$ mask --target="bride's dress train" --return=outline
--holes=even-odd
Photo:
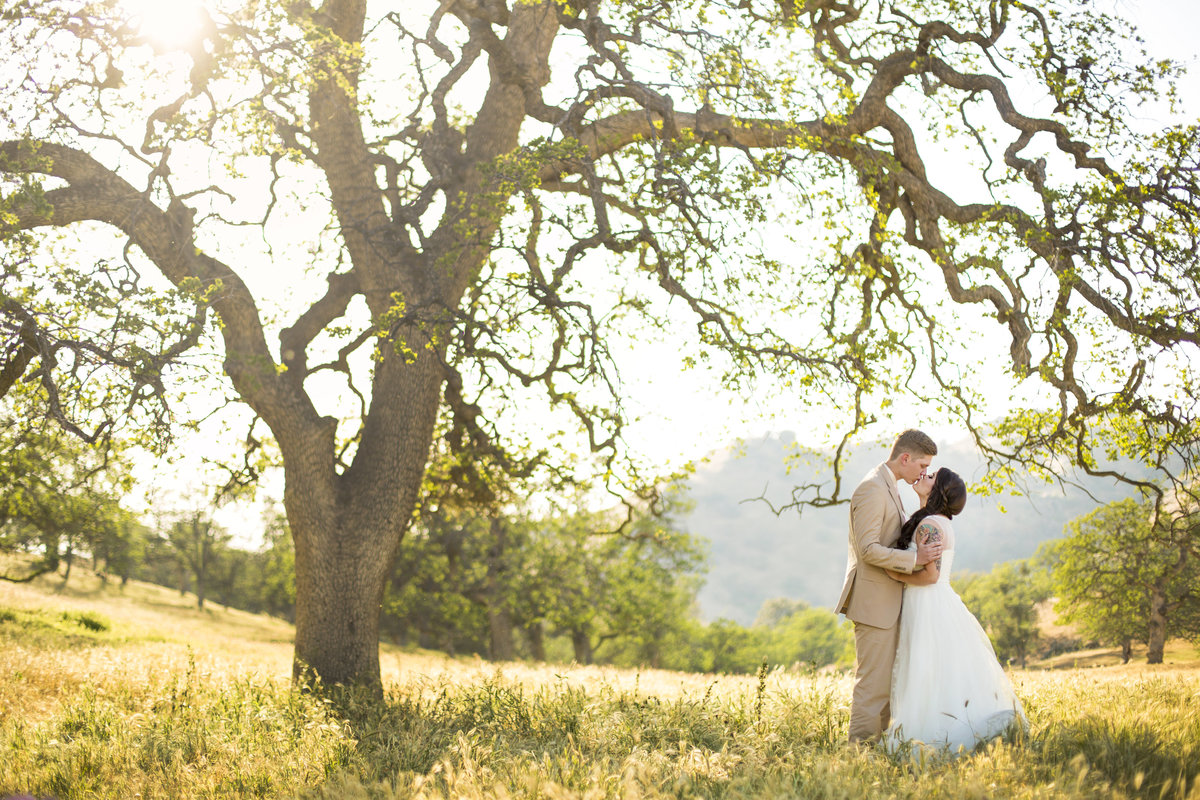
[[[925,586],[908,585],[905,589],[891,695],[891,723],[885,737],[887,746],[895,751],[905,742],[954,753],[963,748],[970,750],[979,742],[1000,735],[1017,721],[1023,727],[1028,724],[1021,706],[984,630],[948,582],[954,555],[954,535],[948,518],[932,515],[921,522],[933,524],[943,537],[944,548],[938,582]]]

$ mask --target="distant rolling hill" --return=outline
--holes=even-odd
[[[766,503],[751,500],[764,495],[777,506],[788,501],[792,485],[831,481],[832,474],[821,474],[825,467],[794,465],[789,475],[784,463],[794,437],[789,432],[746,441],[740,453],[732,450],[716,453],[691,478],[688,489],[695,507],[681,519],[684,529],[709,541],[711,550],[707,580],[699,596],[701,617],[708,621],[724,617],[749,625],[764,601],[776,597],[799,598],[813,605],[832,607],[841,587],[846,564],[848,504],[824,509],[790,510],[777,517]],[[1079,489],[1062,492],[1056,487],[1048,487],[1037,497],[971,497],[963,514],[955,522],[958,539],[955,570],[989,571],[995,563],[1032,556],[1040,543],[1061,536],[1067,521],[1096,509],[1096,501]],[[943,445],[933,466],[948,465],[970,481],[981,477],[983,460],[969,443]],[[861,477],[886,457],[886,445],[855,451],[843,476],[843,495],[848,498]],[[1128,488],[1109,482],[1090,481],[1087,489],[1103,503],[1133,494]],[[900,486],[906,509],[917,508],[916,495],[904,485]]]

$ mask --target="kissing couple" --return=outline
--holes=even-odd
[[[854,623],[856,666],[849,730],[850,743],[879,741],[892,752],[904,744],[953,754],[1000,735],[1013,724],[1028,725],[1023,710],[984,630],[949,583],[956,538],[950,521],[962,512],[968,495],[963,478],[945,467],[929,472],[938,447],[927,434],[910,428],[896,438],[887,460],[866,475],[854,491],[850,502],[849,551],[846,578],[836,609]],[[896,486],[902,480],[912,486],[922,506],[908,517]]]

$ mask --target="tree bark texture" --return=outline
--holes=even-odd
[[[436,393],[422,405],[412,404],[425,419],[408,425],[408,435],[426,441],[381,452],[375,469],[335,475],[331,448],[311,448],[285,460],[285,506],[295,543],[296,605],[295,675],[314,673],[326,684],[345,683],[379,684],[380,676],[378,655],[379,617],[388,574],[419,488],[436,409]]]
[[[1161,587],[1156,586],[1152,589],[1150,601],[1150,613],[1148,623],[1148,645],[1147,664],[1163,664],[1167,624],[1167,600],[1164,592]]]
[[[534,661],[542,662],[546,662],[546,654],[544,638],[544,630],[541,621],[528,625],[524,629],[530,652],[530,656]]]
[[[580,630],[576,630],[572,632],[572,643],[574,651],[575,660],[580,664],[591,664],[593,659],[593,649],[590,635],[586,631]]]
[[[309,534],[314,543],[296,550],[296,571],[297,591],[294,676],[301,680],[315,676],[326,684],[378,684],[380,680],[378,653],[379,618],[384,586],[383,572],[391,560],[391,549],[381,537],[364,535],[364,522],[351,512],[340,515],[345,527],[338,531]]]
[[[490,526],[491,541],[488,550],[487,574],[485,592],[489,631],[489,654],[492,660],[501,661],[513,660],[515,653],[512,618],[506,603],[506,589],[507,581],[505,561],[507,546],[507,528],[502,519],[493,515]]]

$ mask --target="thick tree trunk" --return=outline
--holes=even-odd
[[[1150,613],[1148,625],[1148,647],[1147,664],[1163,664],[1167,622],[1165,593],[1156,586],[1151,593],[1150,604]]]
[[[352,683],[378,684],[380,680],[378,627],[383,582],[374,577],[372,566],[354,553],[336,553],[336,546],[331,554],[327,552],[318,568],[304,570],[304,580],[297,574],[296,649],[295,675],[302,678],[310,670],[327,684]]]
[[[513,627],[510,616],[505,609],[495,609],[489,606],[489,627],[490,643],[489,648],[491,661],[509,661],[515,659],[515,648],[513,636]]]
[[[1132,639],[1126,638],[1121,642],[1122,662],[1124,664],[1128,664],[1132,656]]]
[[[531,658],[539,662],[546,662],[546,655],[544,637],[544,631],[542,623],[539,621],[526,626],[524,630],[529,646]]]
[[[394,551],[389,539],[398,542],[399,534],[383,535],[358,513],[342,513],[339,528],[299,533],[296,551],[296,620],[294,676],[305,681],[316,675],[325,684],[357,684],[378,686],[380,682],[379,645],[379,621],[387,573]],[[289,518],[298,502],[294,497],[288,505]]]
[[[576,661],[580,664],[591,664],[593,659],[593,651],[590,637],[586,631],[576,630],[572,632],[572,642]]]
[[[513,637],[513,626],[505,598],[506,571],[505,556],[507,548],[507,528],[498,516],[493,516],[490,526],[491,541],[488,551],[486,590],[486,603],[489,628],[489,657],[495,661],[509,661],[514,659],[515,652]]]
[[[385,358],[378,368],[375,386],[403,386],[406,393],[376,393],[352,468],[337,476],[334,467],[334,421],[326,417],[325,426],[308,437],[281,437],[285,468],[285,506],[295,545],[296,592],[295,677],[317,675],[324,684],[356,684],[380,687],[379,636],[382,600],[397,548],[410,520],[421,487],[439,401],[442,372],[430,357],[411,365],[400,365],[397,358]],[[392,384],[389,373],[396,368],[407,371],[411,380]]]

